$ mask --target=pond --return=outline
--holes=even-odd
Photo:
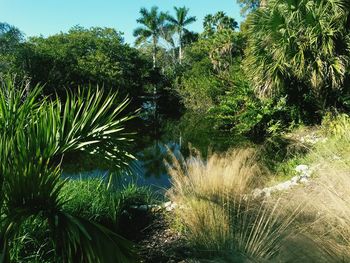
[[[226,150],[238,139],[224,133],[216,131],[208,120],[203,121],[203,115],[191,113],[186,113],[181,116],[169,116],[169,114],[165,114],[157,104],[157,99],[149,99],[144,101],[140,117],[131,124],[129,129],[137,132],[134,143],[133,152],[137,160],[131,163],[133,176],[127,175],[119,175],[116,181],[120,184],[124,185],[132,183],[141,186],[148,186],[155,191],[162,192],[170,187],[171,183],[165,165],[165,161],[169,156],[169,152],[178,159],[181,156],[188,156],[189,152],[189,145],[199,150],[205,155],[209,150],[220,151]],[[63,165],[63,177],[74,178],[92,178],[101,177],[108,178],[113,169],[101,156],[94,157],[80,153],[76,153],[73,155],[67,156]]]

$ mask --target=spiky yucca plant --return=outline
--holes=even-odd
[[[0,185],[1,189],[0,210],[0,262],[9,262],[9,246],[16,237],[21,226],[28,218],[39,217],[44,218],[49,225],[51,238],[55,244],[55,257],[58,262],[127,262],[132,257],[129,242],[106,228],[82,218],[68,214],[62,208],[64,202],[59,193],[66,182],[60,178],[60,165],[56,163],[65,153],[73,151],[86,151],[91,154],[102,153],[120,169],[128,169],[128,162],[134,158],[127,150],[127,146],[131,139],[128,133],[124,132],[124,123],[134,116],[121,114],[128,104],[127,98],[119,104],[116,94],[105,94],[101,89],[81,91],[74,95],[68,92],[65,103],[58,99],[52,100],[41,96],[42,86],[37,86],[30,90],[27,84],[19,84],[10,79],[2,80],[0,91]]]

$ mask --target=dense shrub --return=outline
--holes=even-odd
[[[265,95],[282,96],[287,95],[290,102],[312,113],[316,110],[323,110],[328,107],[338,105],[340,101],[339,91],[346,91],[347,87],[344,85],[349,77],[349,64],[350,60],[349,53],[350,41],[349,20],[349,2],[345,0],[339,1],[328,0],[306,1],[292,1],[270,0],[266,7],[254,11],[247,20],[248,28],[248,40],[247,57],[245,61],[245,67],[251,83],[260,94]]]
[[[105,89],[119,90],[120,94],[124,96],[136,97],[143,93],[143,85],[151,81],[150,78],[152,67],[139,51],[124,43],[121,34],[116,30],[109,28],[97,28],[85,29],[81,27],[74,27],[67,33],[61,33],[46,38],[42,37],[33,37],[23,44],[20,52],[17,57],[17,65],[19,69],[23,69],[31,80],[32,84],[40,83],[45,85],[45,92],[49,94],[55,92],[61,93],[66,88],[75,89],[80,85],[104,86]]]

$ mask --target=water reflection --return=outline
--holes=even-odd
[[[142,151],[137,155],[138,161],[139,166],[142,167],[142,172],[143,176],[147,178],[152,176],[157,178],[161,176],[166,173],[166,168],[164,164],[164,160],[167,160],[169,156],[169,151],[179,157],[180,152],[180,148],[179,144],[172,142],[166,144],[156,141],[153,145],[147,148]]]
[[[141,186],[149,186],[156,190],[166,189],[170,187],[170,180],[165,167],[164,160],[169,159],[168,152],[170,151],[178,158],[181,153],[188,156],[188,144],[191,143],[193,147],[199,150],[205,155],[208,149],[216,151],[227,150],[238,137],[232,138],[230,134],[218,133],[213,127],[215,126],[208,120],[203,120],[203,116],[198,114],[188,113],[184,114],[180,119],[175,119],[164,113],[158,103],[159,96],[145,97],[140,117],[130,124],[129,131],[137,131],[136,139],[134,144],[135,148],[131,152],[136,153],[137,160],[132,163],[133,176],[125,175],[114,176],[114,185],[119,186],[131,183],[135,183]],[[111,174],[117,172],[105,162],[103,157],[99,156],[84,155],[80,153],[66,158],[67,162],[63,166],[63,177],[76,178],[94,178],[98,177],[109,178]]]
[[[180,155],[180,147],[177,143],[171,142],[165,144],[159,141],[158,141],[141,151],[136,155],[137,159],[131,164],[133,175],[119,174],[119,175],[108,170],[98,169],[77,172],[73,171],[68,172],[64,171],[63,176],[64,178],[77,179],[102,178],[109,182],[111,174],[112,176],[112,184],[115,189],[131,183],[141,186],[148,186],[157,191],[161,191],[170,187],[170,180],[165,167],[165,160],[168,160],[169,156],[169,151],[177,157]]]

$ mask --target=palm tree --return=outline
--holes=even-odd
[[[153,6],[150,11],[145,8],[141,8],[140,13],[141,17],[136,21],[143,25],[135,29],[133,34],[136,38],[135,44],[138,45],[142,43],[146,42],[151,39],[153,51],[153,68],[157,67],[156,66],[156,58],[157,52],[158,42],[163,30],[165,21],[166,21],[167,14],[162,12],[158,13],[158,7]]]
[[[214,33],[219,31],[228,29],[234,31],[237,27],[238,29],[238,24],[235,20],[235,19],[226,15],[224,11],[219,11],[213,15],[209,14],[204,17],[203,25],[204,29],[203,36],[208,37],[213,35]]]
[[[163,31],[162,36],[163,39],[169,44],[171,52],[172,52],[172,59],[174,65],[176,62],[176,44],[174,38],[174,31],[171,27],[167,26],[166,26]]]
[[[183,39],[183,35],[187,33],[188,31],[185,27],[196,21],[196,17],[193,16],[189,17],[188,16],[189,9],[185,7],[174,7],[175,13],[176,13],[175,17],[174,17],[170,15],[166,18],[170,23],[170,24],[174,31],[178,34],[179,40],[179,62],[181,65],[182,59],[182,55]]]
[[[248,21],[249,43],[247,51],[246,68],[247,72],[252,78],[252,83],[261,94],[272,94],[279,91],[295,93],[300,93],[303,86],[303,92],[313,91],[319,98],[321,103],[325,105],[329,94],[333,90],[341,89],[346,78],[350,60],[348,51],[350,47],[349,39],[350,31],[346,23],[350,13],[349,0],[320,0],[314,1],[270,0],[265,7],[257,10],[253,13]]]
[[[79,92],[76,96],[68,93],[64,104],[58,99],[41,98],[42,86],[37,86],[28,92],[28,85],[17,85],[11,80],[7,80],[0,85],[0,219],[0,263],[9,263],[9,246],[17,237],[23,223],[30,218],[42,218],[49,225],[51,237],[55,245],[55,256],[58,262],[128,262],[130,254],[128,242],[110,230],[100,225],[80,217],[74,216],[64,211],[63,206],[67,200],[63,200],[60,192],[66,181],[61,178],[60,164],[56,161],[62,159],[65,153],[76,151],[84,151],[91,154],[101,152],[120,169],[128,168],[128,164],[134,157],[126,151],[130,137],[124,130],[124,124],[133,116],[121,115],[128,103],[127,99],[117,105],[117,94],[105,94],[99,89],[93,91]]]

